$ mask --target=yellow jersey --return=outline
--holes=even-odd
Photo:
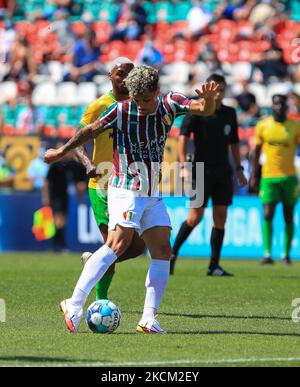
[[[284,122],[279,122],[275,121],[274,117],[270,116],[261,121],[256,125],[255,132],[255,141],[256,145],[262,145],[262,148],[265,158],[262,171],[262,177],[267,178],[283,177],[296,175],[296,171],[294,161],[297,145],[300,144],[300,123],[294,120],[288,119]]]
[[[92,161],[96,166],[102,162],[113,162],[113,129],[110,129],[99,135],[94,141],[94,145]],[[116,102],[116,100],[111,91],[110,91],[99,98],[90,104],[82,116],[80,123],[83,127],[96,121],[105,110],[114,103]],[[91,178],[88,183],[89,188],[96,189],[98,188],[97,183],[100,178]]]

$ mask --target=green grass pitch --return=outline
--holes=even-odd
[[[235,278],[215,278],[206,276],[207,259],[182,259],[178,261],[175,276],[171,277],[167,291],[161,305],[158,319],[162,327],[168,331],[168,335],[147,335],[135,333],[135,328],[142,311],[145,292],[144,285],[149,259],[144,257],[119,264],[110,292],[110,299],[118,304],[122,313],[122,323],[114,334],[92,334],[83,320],[77,335],[68,333],[58,309],[58,302],[70,296],[82,269],[78,254],[58,255],[43,253],[12,253],[0,255],[0,299],[4,300],[6,308],[6,322],[0,322],[0,365],[65,366],[225,366],[300,366],[300,325],[292,321],[292,300],[300,297],[300,262],[286,268],[280,261],[272,267],[261,267],[257,260],[223,260],[223,267],[235,273]],[[86,307],[94,300],[94,291],[89,297]]]

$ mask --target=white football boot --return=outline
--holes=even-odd
[[[63,300],[60,304],[59,307],[61,311],[64,315],[65,321],[65,323],[68,329],[71,333],[73,333],[77,332],[81,321],[83,316],[83,309],[78,310],[74,310],[76,309],[70,305],[70,299],[65,299],[67,300]]]
[[[167,332],[163,330],[160,326],[158,321],[154,318],[153,319],[147,320],[141,320],[138,324],[136,330],[136,331],[141,333],[156,334],[166,334]]]

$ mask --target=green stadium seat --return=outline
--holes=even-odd
[[[191,3],[188,1],[183,1],[185,2],[180,2],[176,4],[174,4],[174,13],[171,19],[170,18],[170,22],[174,22],[178,21],[187,20],[187,16],[189,11],[191,8]]]
[[[155,23],[156,22],[162,21],[171,22],[173,21],[173,16],[174,10],[173,6],[170,2],[164,1],[160,2],[158,2],[154,4]]]
[[[116,21],[119,10],[119,5],[115,4],[116,3],[105,2],[101,2],[100,8],[96,16],[97,17],[96,20],[106,21],[112,24]]]
[[[300,21],[300,4],[299,0],[291,0],[291,18],[296,21]]]

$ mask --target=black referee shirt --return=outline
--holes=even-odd
[[[237,117],[234,108],[222,105],[220,109],[215,111],[213,115],[207,117],[191,115],[186,115],[182,123],[180,134],[189,137],[192,132],[194,134],[195,160],[197,162],[204,162],[206,171],[210,169],[217,169],[220,171],[231,171],[229,159],[229,144],[239,144]]]

